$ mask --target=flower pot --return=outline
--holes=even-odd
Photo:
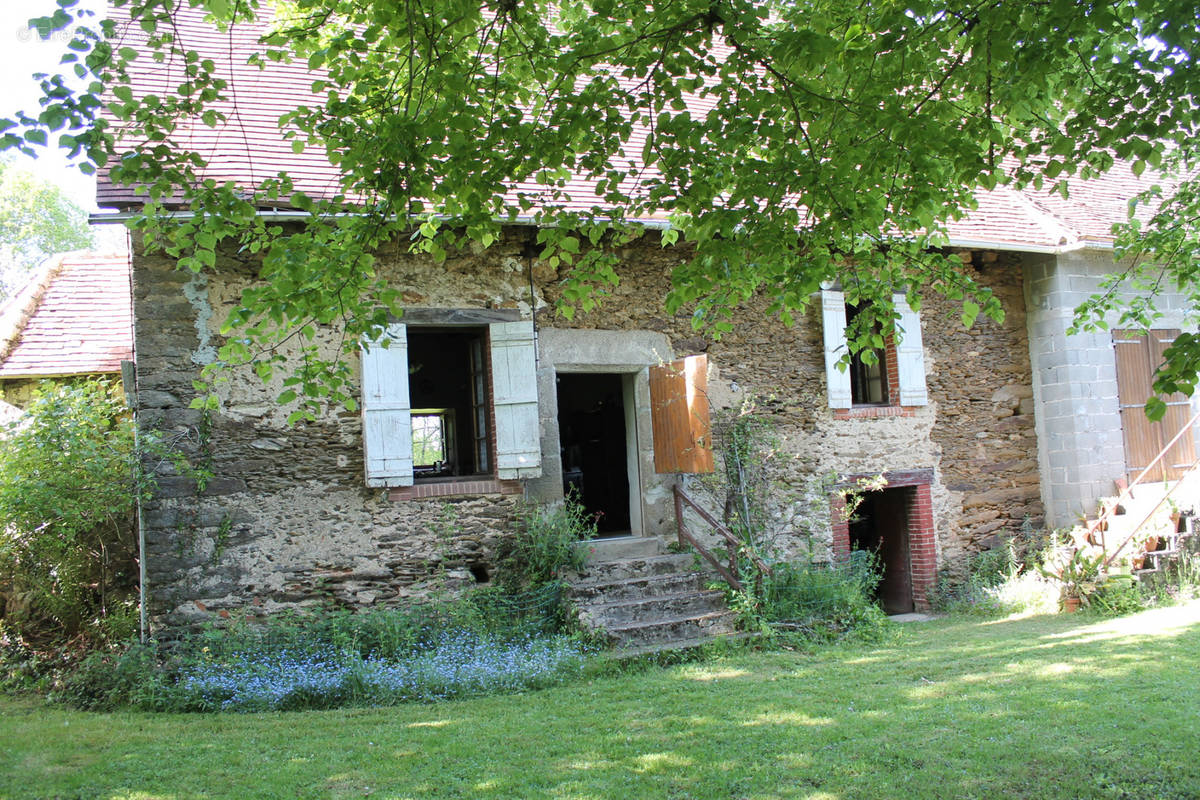
[[[1071,595],[1063,598],[1062,605],[1063,612],[1068,613],[1073,613],[1078,611],[1081,605],[1081,597]]]

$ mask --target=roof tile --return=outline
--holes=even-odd
[[[16,296],[0,310],[0,319],[8,319],[10,327],[7,354],[0,363],[0,378],[27,378],[120,372],[121,361],[133,359],[130,277],[130,258],[128,253],[106,253],[76,252],[59,256],[31,283],[31,287]]]

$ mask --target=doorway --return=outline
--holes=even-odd
[[[849,523],[849,549],[876,553],[883,576],[877,588],[877,599],[884,610],[890,614],[908,613],[915,610],[913,591],[909,511],[912,506],[916,489],[910,486],[869,492],[864,494]]]
[[[556,376],[560,454],[562,459],[563,495],[574,494],[581,502],[585,511],[596,519],[598,534],[603,537],[628,536],[631,532],[630,479],[630,457],[624,375],[617,373],[560,373]]]

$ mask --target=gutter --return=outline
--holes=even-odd
[[[1067,244],[1051,245],[1027,244],[979,239],[950,237],[940,246],[970,249],[1007,251],[1056,255],[1083,250],[1113,250],[1113,242],[1091,239],[1081,239]],[[122,211],[115,213],[94,213],[89,215],[89,224],[112,224],[123,223],[139,218],[140,212]],[[307,212],[264,209],[257,212],[257,217],[278,221],[302,221],[311,217]],[[503,224],[539,228],[542,224],[530,215],[520,215],[512,218],[497,219]],[[649,230],[669,231],[673,227],[669,220],[630,220],[630,222]],[[195,212],[181,211],[170,214],[172,218],[184,220],[195,218]],[[350,213],[340,213],[332,217],[350,217]]]

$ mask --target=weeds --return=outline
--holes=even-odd
[[[569,494],[561,505],[551,506],[532,504],[525,508],[519,526],[500,558],[501,583],[508,591],[519,591],[536,587],[559,580],[565,570],[576,570],[582,567],[584,555],[578,543],[596,537],[596,521],[587,514],[578,498]]]

